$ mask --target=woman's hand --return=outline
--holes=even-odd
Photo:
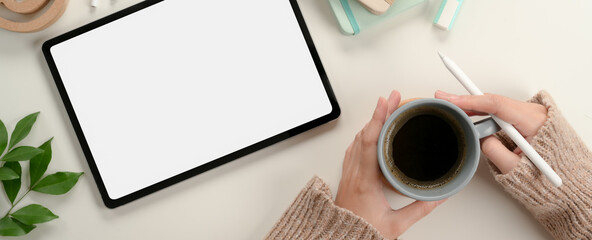
[[[530,142],[547,119],[547,109],[543,106],[539,104],[523,102],[515,100],[502,96],[493,94],[477,95],[473,96],[469,95],[464,95],[460,96],[441,91],[437,91],[434,97],[448,101],[463,109],[469,116],[492,114],[511,124]],[[490,136],[481,140],[481,148],[483,152],[498,168],[502,174],[507,173],[516,167],[521,157],[519,155],[522,151],[518,148],[509,150],[494,136]]]
[[[393,90],[388,99],[380,97],[376,108],[371,120],[366,125],[356,136],[354,140],[347,149],[343,165],[342,176],[336,198],[335,204],[339,206],[350,210],[370,223],[385,237],[392,239],[397,238],[413,224],[428,214],[445,200],[430,202],[416,201],[398,210],[391,209],[383,191],[383,177],[378,165],[377,154],[377,143],[380,132],[386,120],[397,108],[400,102],[400,93]]]

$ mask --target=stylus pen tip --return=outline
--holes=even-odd
[[[445,58],[444,57],[444,55],[439,51],[437,51],[441,59]]]

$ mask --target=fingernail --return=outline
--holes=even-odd
[[[449,101],[458,100],[460,97],[459,96],[454,94],[450,94],[448,98]]]
[[[382,106],[383,102],[383,98],[381,97],[379,97],[377,105],[377,108],[380,108]]]
[[[390,94],[388,99],[390,99],[388,100],[394,99],[395,95],[396,95],[395,91],[392,91]]]
[[[439,90],[437,90],[436,95],[440,95],[440,97],[446,100],[450,101],[459,99],[459,96],[454,94],[452,94]]]
[[[440,98],[444,98],[449,95],[449,94],[443,91],[439,90],[438,89],[435,93],[435,97]]]

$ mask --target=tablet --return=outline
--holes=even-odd
[[[105,205],[110,208],[119,206],[337,118],[340,110],[299,8],[296,0],[222,1],[148,0],[59,36],[44,43],[42,50]]]

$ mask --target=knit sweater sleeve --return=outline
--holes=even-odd
[[[516,199],[527,208],[555,239],[592,239],[592,154],[573,129],[563,117],[549,94],[545,91],[541,91],[529,101],[545,106],[548,110],[548,118],[530,143],[546,162],[556,171],[563,181],[563,185],[557,188],[553,186],[527,158],[523,156],[516,168],[503,175],[491,162],[490,166],[496,180]],[[504,133],[497,133],[500,140],[512,150],[516,147]]]
[[[336,206],[333,201],[329,187],[320,178],[315,176],[308,183],[296,198],[292,204],[286,211],[268,234],[265,239],[382,239],[382,237],[376,229],[363,219],[352,212],[346,209]]]

